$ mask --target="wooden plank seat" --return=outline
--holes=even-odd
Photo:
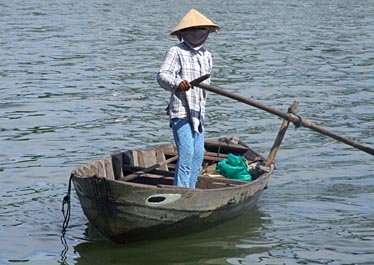
[[[140,175],[136,178],[129,180],[129,182],[141,183],[145,184],[156,185],[171,185],[174,177],[175,172],[173,171],[159,170],[155,169],[147,173]],[[207,175],[199,175],[198,180],[198,187],[199,183],[204,184],[213,185],[216,187],[224,185],[225,186],[238,186],[248,183],[245,181],[235,180],[226,178],[216,173],[216,177],[211,177]],[[124,172],[135,172],[140,171],[144,169],[144,167],[128,165],[123,165]],[[123,177],[118,180],[121,181],[127,181],[125,177]],[[213,188],[211,187],[205,187],[208,188]]]

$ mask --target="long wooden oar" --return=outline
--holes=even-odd
[[[370,147],[366,146],[362,144],[357,141],[349,139],[336,133],[327,130],[321,127],[316,125],[310,121],[293,114],[280,111],[276,109],[250,99],[241,96],[210,85],[204,83],[194,84],[203,89],[225,96],[241,102],[255,107],[276,115],[285,119],[297,125],[301,125],[308,128],[312,129],[314,131],[318,132],[335,139],[349,145],[353,147],[361,150],[369,154],[374,155],[374,149]]]

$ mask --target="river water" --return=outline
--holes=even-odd
[[[207,46],[215,58],[212,84],[284,111],[295,100],[299,101],[298,114],[325,128],[374,147],[374,2],[370,0],[292,0],[186,1],[70,0],[1,0],[0,7],[0,264],[274,264],[374,264],[374,165],[372,156],[342,143],[304,128],[290,127],[276,159],[277,169],[266,191],[257,206],[241,217],[203,232],[177,238],[116,245],[101,238],[87,222],[75,195],[72,199],[71,221],[65,237],[61,237],[62,216],[60,204],[66,191],[70,172],[76,166],[121,150],[173,141],[164,112],[169,94],[158,87],[155,76],[167,48],[178,41],[167,34],[190,8],[197,8],[222,27],[220,32],[210,35]],[[269,152],[281,123],[280,118],[235,101],[210,93],[208,101],[207,137],[235,135],[265,155]]]

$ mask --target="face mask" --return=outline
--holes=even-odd
[[[198,47],[203,45],[208,37],[210,30],[209,28],[199,27],[197,28],[192,28],[186,29],[181,31],[181,35],[184,41],[188,42],[187,43],[193,47]]]

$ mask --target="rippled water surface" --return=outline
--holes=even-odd
[[[294,100],[299,100],[298,114],[330,130],[374,147],[374,1],[325,0],[201,1],[117,1],[113,0],[53,1],[0,1],[0,264],[273,264],[374,264],[374,169],[373,156],[304,128],[289,129],[277,157],[277,170],[258,206],[241,217],[206,231],[179,238],[141,242],[123,246],[104,241],[87,222],[76,197],[72,199],[72,215],[67,235],[61,239],[61,201],[66,191],[70,171],[76,166],[121,150],[173,141],[164,111],[169,94],[158,87],[155,76],[167,47],[177,42],[167,34],[190,8],[197,8],[222,27],[220,33],[210,35],[207,46],[215,58],[212,84],[285,111]],[[281,122],[280,118],[221,96],[209,93],[207,133],[209,137],[234,134],[267,156]]]

